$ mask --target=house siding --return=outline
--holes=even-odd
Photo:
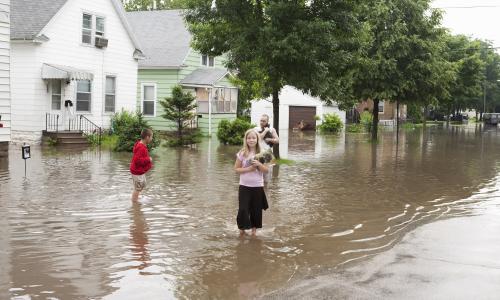
[[[396,119],[397,112],[397,106],[395,102],[384,101],[384,112],[380,113],[379,111],[379,120],[383,121],[394,120]],[[373,112],[373,102],[372,100],[368,100],[360,103],[356,106],[356,110],[360,113],[361,113],[366,110],[370,111],[368,112]],[[400,106],[400,116],[404,118],[405,118],[406,114],[406,105],[402,104]]]
[[[109,127],[112,113],[104,113],[104,91],[106,75],[116,76],[116,82],[115,111],[123,109],[133,111],[136,106],[136,91],[138,62],[132,57],[135,49],[132,41],[111,1],[93,0],[71,0],[64,5],[42,31],[50,40],[38,45],[31,43],[18,43],[13,50],[12,69],[17,83],[13,88],[13,114],[16,120],[13,126],[13,138],[31,138],[39,141],[41,130],[45,129],[45,114],[50,112],[51,94],[47,87],[47,82],[41,79],[41,70],[44,63],[68,66],[88,71],[93,73],[91,108],[90,112],[75,112],[84,115],[96,124],[105,128]],[[93,46],[83,45],[81,41],[82,12],[105,17],[105,38],[109,39],[108,48],[100,49]],[[71,100],[75,102],[75,83],[63,84],[63,91],[62,100]],[[64,107],[59,113],[64,114]]]
[[[158,101],[162,100],[167,97],[171,97],[172,88],[193,71],[201,67],[201,54],[194,50],[190,50],[184,62],[184,66],[179,69],[139,69],[137,88],[137,110],[142,112],[142,85],[146,83],[152,83],[156,84],[157,91],[156,98],[157,99],[155,117],[145,117],[151,127],[156,130],[170,131],[176,129],[176,124],[161,117],[163,111]],[[231,120],[237,117],[235,113],[233,114],[212,114],[212,133],[215,133],[219,122],[223,119],[227,119]],[[204,135],[209,133],[208,114],[197,114],[203,116],[197,120],[198,127]],[[223,78],[216,84],[217,86],[234,87],[227,78]],[[223,57],[215,57],[214,66],[218,68],[224,68],[223,63]]]
[[[0,128],[0,157],[3,153],[7,153],[6,149],[4,149],[11,139],[11,101],[10,88],[11,90],[10,81],[10,17],[9,19],[10,11],[10,0],[0,0],[0,57],[0,114],[1,118],[0,123],[4,126]]]

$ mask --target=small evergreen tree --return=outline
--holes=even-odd
[[[176,144],[180,145],[184,144],[183,140],[192,140],[190,139],[184,139],[185,134],[186,134],[185,130],[188,126],[188,122],[192,120],[195,116],[194,110],[197,106],[195,102],[195,97],[189,92],[184,92],[181,86],[175,86],[172,90],[172,97],[168,97],[163,100],[159,101],[159,102],[162,107],[164,112],[161,116],[166,119],[172,121],[176,124],[177,129],[176,134],[177,142]]]

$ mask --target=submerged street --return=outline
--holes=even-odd
[[[233,169],[237,147],[223,146],[215,139],[206,139],[194,148],[176,149],[161,147],[152,152],[154,167],[148,175],[148,185],[139,204],[132,204],[129,165],[131,154],[94,149],[59,151],[49,148],[32,147],[26,179],[19,146],[11,145],[8,159],[0,160],[0,299],[171,299],[281,297],[301,299],[305,296],[372,299],[403,298],[422,299],[435,290],[437,299],[491,298],[499,293],[500,265],[491,257],[499,251],[500,179],[499,160],[500,132],[496,127],[486,128],[474,124],[465,126],[432,127],[400,131],[398,144],[393,129],[381,131],[379,143],[370,143],[364,134],[321,135],[301,132],[281,132],[281,155],[294,162],[274,167],[272,177],[266,187],[270,207],[264,214],[264,223],[256,238],[239,239],[236,224],[238,178]]]

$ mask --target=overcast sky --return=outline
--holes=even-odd
[[[444,12],[442,26],[449,28],[453,34],[465,34],[477,38],[489,40],[493,43],[494,47],[500,47],[500,0],[434,0],[432,6],[436,8],[443,8]],[[498,53],[500,49],[496,49]]]

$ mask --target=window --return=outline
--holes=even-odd
[[[142,91],[142,113],[146,116],[155,116],[155,112],[156,92],[156,86],[153,84],[143,84]]]
[[[115,112],[115,96],[116,90],[116,77],[112,76],[106,76],[105,100],[105,112]]]
[[[51,82],[52,86],[51,107],[52,110],[60,110],[61,108],[61,81],[59,80],[55,80]]]
[[[96,17],[96,28],[95,35],[99,37],[103,37],[104,35],[104,18],[100,17]]]
[[[202,66],[213,67],[214,65],[214,57],[206,55],[202,55]]]
[[[77,81],[77,85],[76,106],[76,111],[80,111],[89,112],[91,111],[91,82],[87,80],[79,80],[81,81]]]
[[[83,13],[82,32],[82,43],[87,44],[91,44],[92,42],[92,15]]]
[[[89,13],[83,13],[82,26],[82,44],[93,45],[94,43],[94,37],[104,37],[105,33],[105,18],[103,17],[95,16]],[[94,26],[95,23],[95,28]]]
[[[384,113],[384,101],[379,101],[378,105],[378,109],[379,113]]]

